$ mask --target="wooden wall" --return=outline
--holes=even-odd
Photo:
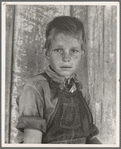
[[[51,20],[56,16],[65,15],[69,15],[74,16],[80,18],[83,22],[85,26],[86,35],[87,43],[87,51],[79,70],[78,74],[82,80],[83,83],[89,85],[89,90],[91,98],[93,117],[94,115],[94,121],[98,126],[100,131],[99,138],[103,143],[107,143],[114,144],[116,141],[115,135],[116,121],[116,81],[115,83],[116,77],[116,7],[112,6],[84,6],[54,5],[49,5],[45,6],[39,5],[27,6],[23,5],[9,6],[8,4],[6,11],[6,18],[7,22],[6,27],[6,55],[7,59],[6,64],[6,131],[6,143],[14,143],[14,139],[17,133],[16,127],[16,121],[17,117],[16,112],[16,98],[20,90],[20,86],[21,86],[25,83],[27,79],[40,72],[44,70],[48,63],[43,57],[41,52],[45,41],[45,31],[47,23]]]
[[[89,6],[88,9],[88,67],[89,85],[89,89],[91,98],[91,102],[93,111],[94,120],[98,127],[100,131],[99,137],[103,142],[104,143],[109,143],[111,144],[116,142],[115,138],[116,136],[116,51],[117,47],[116,42],[117,41],[116,34],[117,30],[116,17],[116,7],[114,6]]]

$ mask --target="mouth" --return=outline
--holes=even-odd
[[[59,68],[73,68],[70,66],[62,66]]]
[[[73,67],[69,66],[61,66],[60,68],[63,70],[69,70]]]

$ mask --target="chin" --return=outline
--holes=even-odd
[[[70,77],[72,74],[73,73],[60,73],[61,76]]]

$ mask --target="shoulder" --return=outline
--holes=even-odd
[[[82,82],[79,82],[78,85],[80,87],[78,87],[81,92],[82,92],[84,98],[87,94],[88,92],[88,87],[84,82],[82,85]]]
[[[82,84],[82,90],[81,90],[83,94],[83,96],[86,96],[88,92],[88,88],[87,84]]]
[[[86,102],[89,104],[90,102],[89,87],[86,83],[83,83],[82,86],[83,87],[79,90],[81,91]]]
[[[20,98],[23,102],[23,100],[28,101],[28,100],[34,102],[34,99],[43,99],[43,93],[47,91],[48,89],[49,91],[49,87],[48,83],[49,84],[47,80],[43,75],[43,73],[41,73],[37,75],[27,80],[27,81],[22,87],[21,91],[19,93],[17,100],[18,102],[18,98],[20,101]]]
[[[43,95],[42,96],[46,93],[50,91],[50,88],[49,83],[47,78],[46,80],[46,78],[43,74],[45,73],[41,73],[37,75],[27,80],[28,81],[24,84],[20,93],[21,95],[21,92],[25,91],[23,92],[25,92],[29,91],[27,92],[32,92],[32,91],[37,93],[38,91],[39,95]]]
[[[47,79],[43,76],[43,73],[41,73],[27,80],[26,84],[25,82],[25,87],[29,86],[33,87],[37,87],[39,85],[43,86],[44,84],[48,84],[48,83]]]

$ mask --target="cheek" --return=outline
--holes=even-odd
[[[53,54],[50,56],[50,63],[53,65],[57,65],[59,63],[60,59],[57,55]]]
[[[73,58],[73,60],[80,61],[81,59],[81,54],[76,54]]]
[[[53,54],[55,53],[51,54],[51,58],[53,61],[57,61],[61,59],[61,58],[60,54]]]
[[[79,65],[81,60],[81,56],[80,55],[76,55],[73,59],[74,64],[77,66]]]

